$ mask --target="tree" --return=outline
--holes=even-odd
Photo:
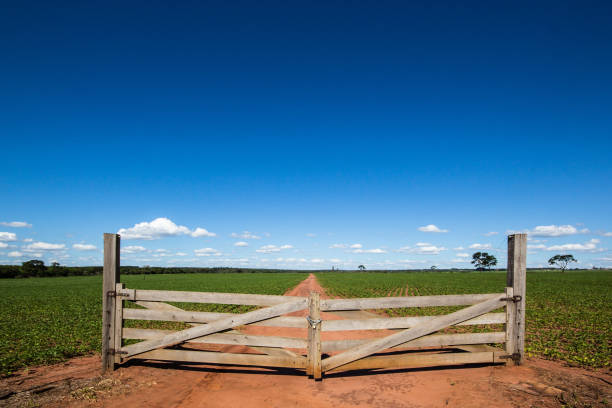
[[[547,261],[551,265],[556,265],[560,268],[561,272],[564,272],[570,262],[577,262],[577,260],[571,254],[563,255],[558,254],[552,257]]]
[[[432,265],[430,268],[430,270],[436,270],[437,268],[437,266],[436,265]]]
[[[44,276],[47,269],[43,261],[39,260],[31,260],[23,263],[21,269],[21,274],[23,277]]]
[[[494,256],[489,254],[485,252],[477,252],[473,254],[471,263],[474,265],[477,270],[481,271],[486,270],[490,270],[493,266],[497,265],[497,260]]]
[[[358,268],[359,270],[363,271],[367,268],[363,265],[359,265]]]

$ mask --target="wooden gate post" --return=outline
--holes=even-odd
[[[316,292],[310,292],[309,303],[308,330],[308,347],[307,374],[316,380],[320,380],[322,378],[321,365],[321,326],[320,303],[320,295]]]
[[[116,289],[116,285],[120,280],[120,236],[116,234],[104,233],[104,258],[103,271],[102,326],[102,372],[104,373],[114,369],[115,358],[113,353],[115,345],[115,339],[116,297],[114,296]]]
[[[507,286],[512,288],[512,294],[516,300],[507,303],[507,315],[509,318],[506,324],[507,339],[506,344],[506,352],[514,357],[512,359],[517,366],[522,363],[524,356],[525,324],[525,305],[526,283],[526,263],[527,241],[527,234],[514,234],[508,236],[507,280]]]

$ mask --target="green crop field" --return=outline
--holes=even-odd
[[[527,272],[526,315],[526,351],[528,355],[549,359],[566,361],[570,364],[593,368],[610,367],[612,343],[612,271],[571,271],[566,273],[552,272]],[[443,272],[431,273],[427,272],[367,273],[318,273],[317,278],[330,294],[342,297],[365,297],[504,292],[505,272],[477,272],[461,273]],[[457,308],[439,307],[429,308],[395,309],[386,311],[389,315],[398,316],[449,313]]]
[[[15,370],[26,366],[58,362],[71,357],[99,351],[101,346],[101,315],[102,281],[101,275],[80,277],[34,278],[24,279],[0,279],[0,332],[0,375],[7,375]],[[220,274],[127,275],[121,278],[128,288],[203,291],[266,294],[281,294],[293,287],[307,276],[302,273],[260,273],[238,274]],[[201,310],[230,311],[241,312],[245,306],[219,305],[199,305]]]

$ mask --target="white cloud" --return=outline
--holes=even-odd
[[[25,250],[30,251],[38,251],[42,250],[44,251],[49,250],[49,251],[66,249],[65,248],[65,244],[55,244],[43,242],[35,242],[31,244],[28,244],[25,248]]]
[[[600,241],[597,239],[591,239],[591,240],[582,244],[578,243],[571,243],[559,245],[555,245],[545,248],[550,251],[589,251],[594,252],[601,251],[601,249],[597,248],[597,245]]]
[[[449,231],[446,229],[441,229],[435,225],[434,224],[430,224],[428,225],[419,227],[418,230],[422,232],[428,232],[441,233],[445,233]]]
[[[23,253],[22,253],[18,251],[13,251],[6,254],[10,257],[19,257],[23,256]]]
[[[331,257],[330,262],[335,263],[340,263],[343,261],[340,259],[336,258],[332,258]]]
[[[491,236],[496,235],[499,233],[495,231],[492,231],[488,232],[482,235],[487,236]]]
[[[600,235],[608,237],[612,237],[612,232],[604,232]]]
[[[148,250],[144,247],[140,246],[125,246],[127,247],[122,247],[121,250],[122,253],[130,254],[135,253],[145,252]]]
[[[191,234],[191,236],[196,238],[199,237],[214,237],[217,235],[214,233],[210,232],[203,228],[199,227],[197,227]]]
[[[542,244],[528,244],[527,247],[529,249],[535,250],[546,249],[546,245]]]
[[[349,246],[351,247],[349,248],[354,249],[358,249],[362,248],[362,244],[356,243]]]
[[[15,233],[5,232],[0,232],[0,241],[16,241],[17,239],[17,237]]]
[[[198,249],[194,250],[195,255],[198,256],[220,256],[221,254],[219,251],[213,248],[201,248],[203,249]]]
[[[230,236],[234,238],[251,239],[259,239],[262,237],[252,234],[251,232],[247,231],[243,231],[242,233],[231,233]]]
[[[0,248],[7,248],[8,246],[9,245],[3,242],[0,242]]]
[[[289,249],[294,247],[291,245],[284,245],[280,246],[272,245],[265,245],[256,250],[256,252],[261,253],[268,253],[279,252],[284,249]]]
[[[323,259],[318,258],[317,258],[310,259],[310,262],[313,263],[323,263],[326,261]]]
[[[586,228],[579,230],[571,225],[549,225],[545,226],[537,226],[532,230],[527,232],[532,236],[547,236],[551,237],[573,235],[581,233],[587,233],[590,231]]]
[[[418,254],[425,254],[436,255],[448,248],[442,247],[438,247],[432,244],[420,242],[416,244],[416,247],[405,246],[398,249],[397,252],[402,252]]]
[[[347,248],[347,244],[333,244],[328,248],[333,248],[331,249],[338,248]]]
[[[492,249],[492,245],[488,243],[486,244],[475,243],[469,246],[470,249],[483,250],[490,250]]]
[[[23,239],[23,242],[33,242],[33,239],[31,238],[27,238]]]
[[[174,255],[179,256],[186,256],[189,254],[182,252],[178,252]]]
[[[357,253],[374,253],[378,254],[387,253],[387,251],[379,248],[374,248],[376,249],[355,249],[352,251],[350,252]]]
[[[306,236],[309,237],[316,237],[316,234],[312,233],[307,233]]]
[[[185,226],[176,225],[174,222],[169,219],[164,217],[159,217],[150,222],[143,222],[135,224],[132,228],[121,228],[118,232],[122,239],[135,239],[150,240],[159,239],[165,237],[184,235],[190,235],[194,237],[198,237],[207,236],[211,237],[217,235],[198,226],[193,232]]]
[[[16,228],[32,227],[32,225],[26,222],[18,221],[14,221],[10,222],[0,222],[0,225]]]
[[[455,249],[453,250],[460,251],[465,249],[465,248],[461,246],[458,247],[452,249]]]
[[[467,253],[457,253],[456,256],[460,258],[465,258],[469,257],[469,254]]]
[[[96,250],[97,249],[95,245],[89,244],[73,244],[72,248],[74,249],[86,251],[92,250]]]
[[[239,247],[246,247],[250,245],[247,242],[243,241],[239,241],[235,243],[234,242],[234,246]]]

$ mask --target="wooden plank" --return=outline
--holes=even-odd
[[[413,317],[377,318],[359,319],[355,320],[351,319],[343,320],[324,320],[322,327],[322,331],[326,332],[331,331],[360,330],[397,329],[409,328],[430,321],[440,316],[415,316]],[[468,325],[497,324],[502,324],[506,322],[506,317],[505,313],[490,313],[477,317],[458,324],[463,326]],[[505,297],[505,294],[499,294],[499,298]]]
[[[246,354],[224,353],[185,350],[159,349],[140,354],[137,358],[142,359],[188,362],[193,363],[223,364],[228,365],[256,366],[265,367],[284,367],[288,368],[305,369],[307,360],[304,356],[290,357],[281,357],[252,354]]]
[[[503,343],[505,340],[505,332],[492,332],[490,333],[469,333],[433,335],[426,336],[400,344],[390,349],[410,348],[433,347],[438,347],[487,343]],[[372,341],[372,339],[352,339],[350,340],[344,340],[324,341],[322,344],[322,351],[326,353],[344,350]]]
[[[429,321],[386,337],[372,341],[328,358],[323,361],[323,371],[328,371],[332,369],[362,358],[372,354],[440,330],[446,327],[460,323],[500,307],[504,305],[506,301],[502,301],[500,294],[493,294],[488,300],[444,316],[437,317]]]
[[[283,347],[300,349],[304,349],[308,346],[306,339],[274,336],[263,336],[242,334],[234,333],[230,334],[222,333],[216,333],[187,341],[193,343],[223,344],[234,345],[257,346],[266,347]],[[147,329],[123,328],[123,339],[136,339],[147,340],[162,337],[168,334],[175,333],[175,331],[169,330]]]
[[[306,300],[306,298],[293,296],[265,295],[233,293],[200,292],[178,291],[148,290],[141,290],[139,289],[135,291],[134,297],[127,300],[140,301],[177,302],[202,303],[246,305],[267,306],[276,305],[298,300]]]
[[[135,344],[127,346],[122,349],[126,353],[126,357],[131,356],[162,347],[168,347],[195,338],[203,336],[239,326],[267,319],[280,315],[300,310],[305,308],[307,304],[307,298],[297,298],[300,300],[295,300],[285,303],[249,312],[235,316],[225,317],[205,325],[197,326],[186,329],[182,331],[166,335],[162,338],[148,340]]]
[[[421,355],[417,354],[412,354],[381,356],[372,356],[356,361],[347,364],[333,370],[332,372],[369,369],[382,369],[405,368],[439,366],[473,364],[494,363],[496,359],[494,352],[489,351],[487,352],[465,353],[452,353],[430,354]]]
[[[321,311],[353,310],[391,308],[421,307],[440,306],[455,306],[472,305],[483,302],[490,298],[494,294],[465,294],[463,295],[447,295],[425,296],[395,297],[364,298],[344,299],[326,299],[321,301]]]
[[[202,312],[161,310],[155,310],[124,308],[124,319],[129,320],[146,320],[169,321],[196,323],[208,323],[213,322],[221,318],[236,317],[241,314],[225,313]],[[272,318],[257,322],[251,324],[257,326],[276,327],[284,327],[307,328],[307,323],[305,318],[296,316],[283,316]]]
[[[320,380],[322,376],[321,367],[321,330],[320,297],[319,292],[310,292],[309,303],[309,317],[313,323],[308,326],[308,365],[307,374],[312,375],[315,380]]]
[[[512,287],[514,296],[520,296],[519,302],[509,302],[508,307],[515,309],[513,313],[514,315],[514,326],[512,330],[512,334],[514,341],[514,350],[513,354],[517,354],[518,358],[513,361],[517,364],[521,364],[524,354],[525,326],[526,264],[527,240],[527,234],[516,234],[508,236],[507,283],[507,287]]]
[[[114,344],[115,332],[115,297],[108,295],[115,291],[116,284],[120,282],[120,239],[119,235],[104,233],[104,253],[103,276],[102,315],[102,372],[104,373],[114,369],[114,357],[111,353],[110,350]]]
[[[123,318],[123,301],[121,297],[116,297],[115,302],[115,324],[113,346],[113,350],[120,350],[122,346],[122,342]],[[115,352],[114,357],[114,364],[121,364],[121,354]],[[117,282],[115,291],[117,293],[123,289],[124,284]]]
[[[506,306],[506,315],[505,332],[506,336],[505,349],[507,354],[511,355],[515,352],[516,348],[516,336],[514,333],[515,327],[514,323],[516,320],[516,307],[512,302],[508,302]],[[506,297],[512,298],[513,294],[513,287],[506,287]],[[506,360],[507,365],[512,365],[514,360],[508,359]]]

